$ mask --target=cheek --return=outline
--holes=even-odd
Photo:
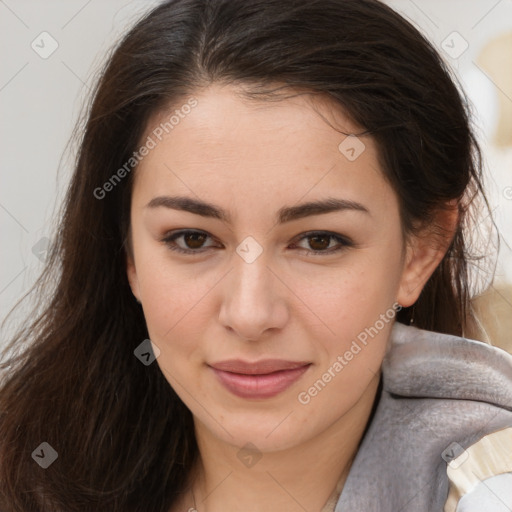
[[[207,295],[208,286],[201,283],[201,279],[194,279],[177,272],[169,272],[169,268],[159,267],[154,261],[145,275],[144,286],[145,290],[142,301],[149,337],[160,351],[156,363],[173,389],[189,407],[194,404],[188,404],[187,397],[193,389],[195,398],[203,400],[201,391],[198,387],[204,357],[202,357],[201,347],[205,337],[205,325],[198,317],[205,302],[203,302]]]
[[[208,293],[215,284],[215,279],[201,277],[194,265],[178,265],[172,264],[166,252],[152,246],[140,247],[137,256],[137,273],[144,312],[150,338],[164,351],[170,343],[178,352],[185,351],[189,354],[193,349],[193,344],[188,340],[199,339],[200,329],[197,322],[197,316],[202,304]]]
[[[392,315],[389,311],[396,299],[401,267],[398,252],[394,250],[387,251],[375,251],[356,254],[345,262],[345,266],[335,269],[324,268],[313,273],[303,272],[296,275],[293,289],[316,316],[316,321],[310,312],[308,316],[316,325],[321,319],[324,329],[320,336],[329,352],[342,349],[344,345],[366,329],[375,324],[382,314]],[[331,335],[324,337],[327,332]]]
[[[354,259],[346,271],[330,274],[328,279],[302,282],[303,290],[307,291],[311,307],[322,320],[322,325],[313,332],[309,329],[311,339],[316,341],[317,351],[320,356],[315,372],[303,385],[297,397],[297,402],[311,413],[328,409],[332,411],[332,419],[352,407],[379,371],[396,313],[394,307],[401,268],[398,251],[392,250],[369,252]],[[305,421],[312,424],[316,422],[312,413]],[[330,335],[326,335],[325,325],[329,328]]]
[[[323,413],[317,416],[334,420],[353,406],[379,371],[386,349],[387,341],[396,316],[395,302],[401,267],[396,251],[392,250],[362,255],[350,265],[350,270],[330,274],[329,279],[311,282],[301,281],[304,292],[308,289],[308,298],[312,308],[322,320],[322,325],[312,331],[311,325],[301,327],[309,329],[310,339],[316,343],[317,352],[320,356],[314,373],[304,382],[296,399],[299,405],[299,410],[308,411],[304,419],[305,424],[317,425],[316,412],[330,410],[329,414]],[[331,335],[325,337],[326,325]]]

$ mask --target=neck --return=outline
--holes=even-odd
[[[201,459],[192,474],[191,492],[185,497],[185,502],[178,510],[188,510],[195,506],[198,512],[233,512],[242,509],[247,512],[259,512],[269,510],[278,510],[286,512],[321,511],[340,483],[345,482],[371,414],[378,387],[380,374],[371,382],[358,402],[344,415],[320,434],[304,443],[284,450],[252,454],[248,452],[248,468],[241,463],[240,448],[226,443],[213,435],[201,422],[195,420],[196,435]]]

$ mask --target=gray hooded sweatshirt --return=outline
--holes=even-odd
[[[447,475],[447,462],[488,434],[512,427],[512,356],[503,350],[480,342],[419,329],[396,322],[393,328],[387,353],[382,366],[382,391],[374,413],[360,446],[336,506],[335,512],[443,512],[450,488],[450,481]],[[512,472],[512,452],[496,450],[508,466]],[[512,430],[506,430],[507,442],[508,447],[512,446]]]

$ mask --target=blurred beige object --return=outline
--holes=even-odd
[[[512,460],[509,455],[512,449],[512,426],[489,434],[485,436],[462,452],[459,456],[448,463],[447,472],[450,483],[450,492],[444,510],[446,512],[456,512],[460,498],[474,490],[479,484],[494,476],[506,473],[512,473]]]
[[[496,85],[500,108],[500,114],[493,142],[499,147],[508,146],[512,146],[512,32],[508,32],[492,40],[484,47],[477,60],[478,65],[484,70]]]
[[[486,148],[487,152],[494,156],[492,168],[492,172],[494,179],[501,183],[498,199],[499,211],[505,215],[503,228],[508,239],[508,222],[505,218],[508,214],[508,197],[504,198],[502,188],[510,185],[510,160],[504,159],[512,147],[512,32],[509,31],[491,40],[484,46],[477,59],[477,65],[495,85],[499,104],[499,117],[491,146]],[[472,321],[465,335],[466,337],[483,341],[504,349],[512,354],[512,284],[510,284],[510,275],[507,268],[506,281],[497,283],[472,301],[476,320]],[[510,264],[505,262],[506,267]]]
[[[492,287],[481,295],[473,299],[472,303],[477,320],[477,324],[472,324],[465,335],[468,338],[484,341],[501,348],[512,354],[512,284],[504,284]]]

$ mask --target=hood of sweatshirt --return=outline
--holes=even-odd
[[[512,410],[512,355],[500,348],[478,341],[423,330],[396,322],[393,328],[387,353],[383,363],[383,386],[386,391],[396,396],[423,398],[438,398],[481,401]]]

